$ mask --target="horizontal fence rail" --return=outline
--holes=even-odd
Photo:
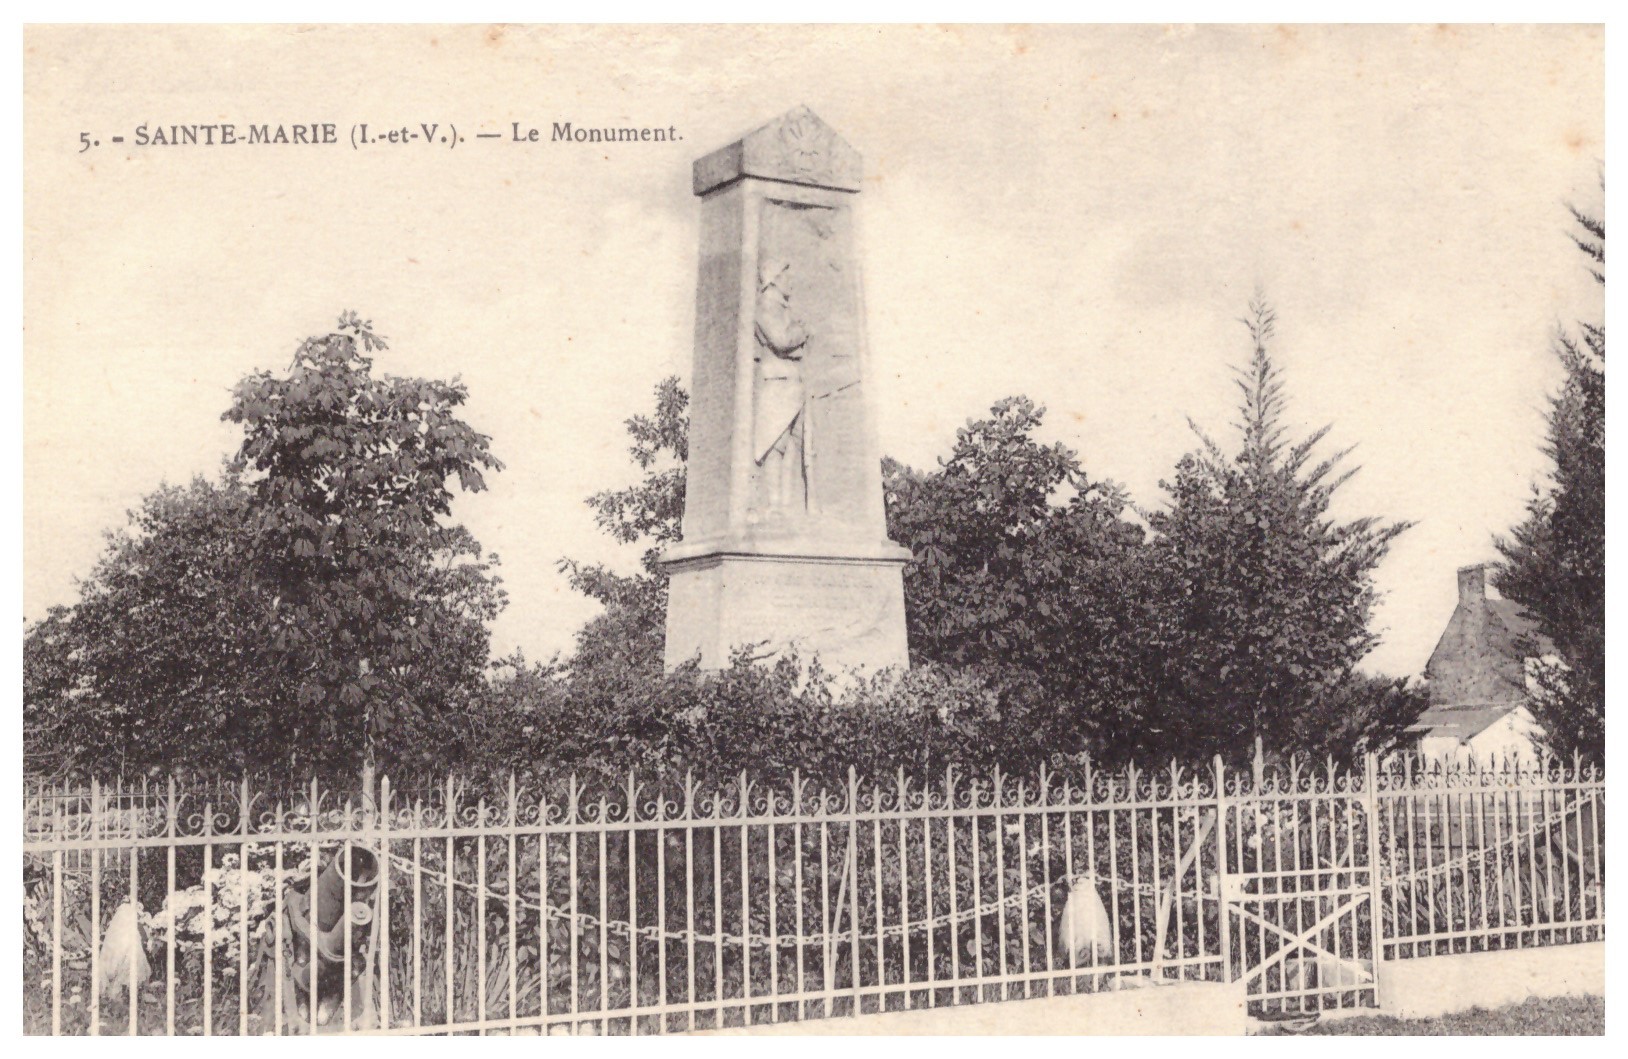
[[[1266,1017],[1374,1004],[1374,960],[1603,938],[1603,775],[1576,763],[1446,771],[1370,760],[1358,768],[1093,770],[1086,761],[1024,777],[946,775],[936,782],[849,780],[832,790],[795,777],[783,786],[565,782],[541,791],[458,783],[361,793],[180,782],[24,788],[24,1031],[60,1034],[548,1033],[653,1034],[1199,981],[1244,981],[1253,1013]]]

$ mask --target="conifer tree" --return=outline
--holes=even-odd
[[[1533,489],[1525,520],[1497,544],[1504,560],[1495,573],[1494,584],[1505,597],[1520,604],[1555,648],[1550,657],[1537,644],[1526,644],[1526,653],[1537,660],[1531,708],[1552,749],[1567,755],[1575,751],[1599,760],[1604,755],[1605,670],[1605,324],[1581,322],[1575,334],[1559,332],[1553,348],[1566,373],[1558,393],[1551,398],[1545,453],[1553,463],[1549,481]],[[1605,222],[1573,207],[1571,212],[1582,233],[1573,236],[1598,284],[1604,286]]]
[[[1329,710],[1362,710],[1350,700],[1356,665],[1379,641],[1370,621],[1377,594],[1371,575],[1408,524],[1368,516],[1342,521],[1330,516],[1331,499],[1359,468],[1342,466],[1350,448],[1320,459],[1314,455],[1330,426],[1294,441],[1285,422],[1287,400],[1281,371],[1269,351],[1276,313],[1257,297],[1245,322],[1254,345],[1248,364],[1237,371],[1240,447],[1232,455],[1191,421],[1201,446],[1181,459],[1173,479],[1163,483],[1168,507],[1149,515],[1167,612],[1157,636],[1164,663],[1153,717],[1143,718],[1139,735],[1144,753],[1220,753],[1238,759],[1252,752],[1257,735],[1271,748],[1316,750],[1336,726],[1350,730],[1351,717],[1330,718]],[[1387,726],[1396,727],[1395,709],[1386,708]]]

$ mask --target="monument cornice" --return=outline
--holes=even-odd
[[[861,156],[806,106],[800,106],[695,161],[693,169],[693,194],[702,197],[747,177],[847,192],[859,192],[864,168]]]

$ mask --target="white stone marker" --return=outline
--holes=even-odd
[[[683,538],[662,560],[671,576],[664,655],[669,669],[699,655],[703,668],[727,666],[732,648],[761,643],[757,655],[768,658],[793,645],[804,660],[816,654],[827,669],[907,666],[901,571],[911,553],[887,539],[854,226],[862,163],[859,155],[806,107],[799,107],[694,163],[694,193],[702,199],[701,243]]]

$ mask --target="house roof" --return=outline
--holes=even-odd
[[[1426,710],[1407,731],[1414,733],[1426,733],[1433,737],[1453,737],[1464,743],[1523,706],[1519,701],[1506,703],[1433,706]]]
[[[1458,569],[1458,604],[1426,666],[1432,704],[1408,730],[1413,733],[1466,742],[1523,707],[1528,696],[1526,660],[1556,653],[1553,643],[1516,601],[1487,594],[1487,564],[1475,564]]]
[[[1487,609],[1497,617],[1511,635],[1511,647],[1523,640],[1530,640],[1535,648],[1538,656],[1551,655],[1557,653],[1552,640],[1541,632],[1537,623],[1514,601],[1502,598],[1488,598],[1485,602]]]

